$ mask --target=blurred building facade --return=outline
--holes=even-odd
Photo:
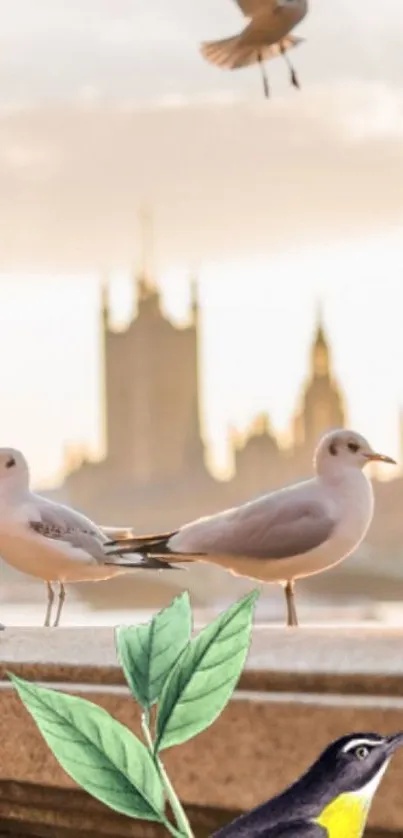
[[[192,304],[188,324],[183,327],[174,326],[162,312],[159,291],[150,280],[143,276],[136,280],[137,313],[123,332],[111,329],[107,286],[102,286],[101,325],[103,361],[103,381],[106,455],[100,462],[92,462],[75,449],[66,451],[66,478],[61,490],[68,502],[85,509],[95,519],[122,525],[133,519],[140,529],[158,526],[165,528],[233,504],[308,474],[311,468],[313,450],[323,430],[346,425],[346,413],[342,393],[333,373],[330,349],[322,321],[318,318],[311,351],[310,368],[291,421],[290,435],[292,442],[287,448],[281,447],[266,414],[258,416],[244,434],[231,431],[230,440],[235,468],[233,477],[227,481],[215,480],[206,464],[206,451],[202,437],[198,355],[200,315],[196,283],[192,282]]]
[[[81,509],[102,524],[133,525],[139,531],[166,530],[199,516],[215,512],[309,475],[312,469],[312,452],[323,431],[347,425],[347,413],[342,389],[333,372],[331,350],[320,313],[313,333],[309,367],[291,420],[288,447],[281,446],[267,415],[258,416],[245,433],[231,432],[230,439],[235,467],[233,477],[226,481],[215,480],[206,463],[206,450],[202,435],[199,375],[199,340],[200,314],[196,283],[192,282],[192,302],[187,325],[178,328],[163,314],[159,290],[151,279],[145,273],[136,279],[137,312],[125,330],[118,332],[111,327],[107,285],[103,285],[100,318],[102,341],[103,387],[106,453],[101,461],[93,462],[76,448],[66,452],[66,479],[61,487],[47,494]],[[380,553],[385,571],[394,573],[397,555],[403,557],[399,526],[403,497],[403,477],[382,483],[375,475],[376,513],[363,553],[367,572],[370,557],[378,574]],[[191,570],[203,588],[228,588],[233,578],[211,566],[194,565]],[[342,565],[337,573],[347,572],[351,562]],[[326,574],[326,584],[331,586],[333,575]]]

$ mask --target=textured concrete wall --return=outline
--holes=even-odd
[[[247,810],[278,792],[310,764],[329,741],[347,732],[369,730],[389,733],[403,728],[403,632],[355,629],[342,630],[296,630],[257,629],[240,690],[214,725],[195,739],[166,753],[165,764],[184,804],[192,811],[198,836],[209,835],[219,822],[230,820],[238,810]],[[124,687],[115,656],[112,630],[63,629],[49,632],[13,630],[1,634],[0,657],[3,672],[0,691],[0,836],[5,823],[35,820],[37,831],[22,833],[43,836],[67,836],[69,828],[77,831],[77,812],[64,796],[75,787],[54,759],[7,680],[4,672],[7,668],[33,680],[48,682],[97,702],[139,734],[139,710]],[[375,836],[403,834],[403,752],[394,758],[376,797],[368,825]],[[80,821],[84,837],[96,827],[99,835],[137,835],[141,826],[104,814],[103,808],[91,802],[86,817]],[[51,818],[54,829],[62,817],[57,832],[39,831],[38,819]],[[140,833],[147,835],[158,834],[149,826]]]

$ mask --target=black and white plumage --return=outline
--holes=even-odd
[[[211,838],[333,838],[337,835],[347,838],[361,838],[364,832],[371,803],[393,755],[403,744],[402,731],[388,737],[372,733],[350,733],[331,743],[307,771],[283,792],[239,817],[216,832]]]

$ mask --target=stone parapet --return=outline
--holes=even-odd
[[[403,728],[403,630],[354,627],[286,629],[256,626],[248,662],[237,691],[215,725],[189,742],[164,753],[165,765],[200,838],[210,835],[219,825],[277,793],[307,767],[329,741],[349,731],[378,731],[386,734]],[[7,679],[6,670],[96,701],[140,736],[139,709],[126,688],[115,654],[113,629],[9,629],[0,635],[0,835],[36,836],[40,838],[105,835],[157,837],[162,832],[151,824],[131,822],[110,812],[76,788],[57,763]],[[382,783],[371,812],[368,836],[376,838],[403,834],[403,752],[394,758]]]

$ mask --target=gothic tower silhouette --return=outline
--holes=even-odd
[[[204,468],[204,450],[201,438],[199,410],[198,361],[198,342],[199,310],[196,281],[192,281],[191,321],[186,327],[180,328],[171,323],[162,313],[160,295],[149,273],[150,255],[144,240],[148,231],[143,232],[143,263],[140,271],[134,278],[137,301],[137,315],[133,317],[125,331],[117,332],[110,327],[107,297],[103,292],[102,323],[104,356],[105,430],[108,468],[124,477],[128,476],[137,483],[164,483],[184,473]]]
[[[341,390],[333,374],[330,349],[323,322],[322,312],[319,307],[316,325],[310,356],[310,372],[302,394],[300,405],[294,420],[294,443],[297,448],[303,446],[313,450],[321,434],[330,428],[346,427],[346,415]]]

